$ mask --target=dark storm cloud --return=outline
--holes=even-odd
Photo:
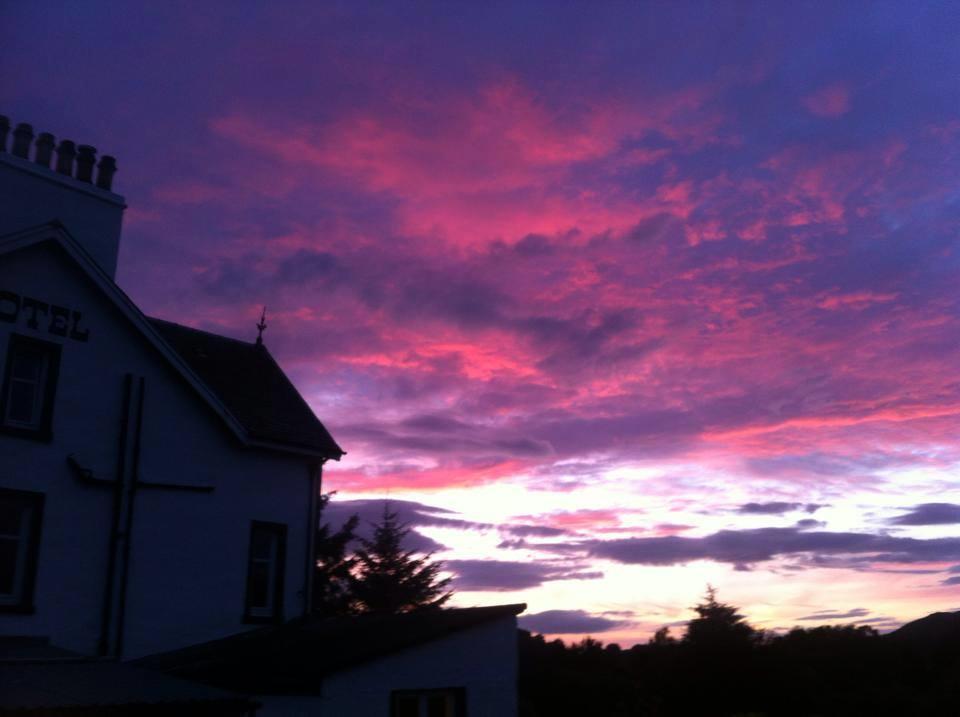
[[[631,622],[627,620],[619,620],[592,614],[582,610],[556,610],[522,615],[519,619],[519,623],[522,628],[538,633],[547,634],[577,634],[600,633],[629,626]]]

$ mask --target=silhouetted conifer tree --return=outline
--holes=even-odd
[[[312,601],[312,609],[315,614],[325,616],[346,614],[350,612],[353,601],[350,584],[351,572],[357,560],[347,552],[349,545],[356,539],[355,532],[359,519],[357,515],[353,515],[335,532],[329,524],[322,522],[322,513],[334,493],[320,495],[319,513],[320,517],[316,538],[315,553],[316,558]]]
[[[710,650],[725,650],[750,647],[761,637],[760,633],[747,623],[744,616],[739,613],[737,608],[731,605],[719,602],[716,598],[716,589],[708,584],[706,595],[701,603],[691,608],[697,613],[697,617],[689,621],[683,642],[693,647]]]
[[[371,540],[360,538],[360,545],[355,554],[356,563],[350,578],[350,590],[354,609],[359,612],[382,613],[399,613],[442,606],[453,594],[446,589],[451,579],[438,577],[443,563],[432,561],[430,555],[416,557],[416,552],[403,549],[403,540],[411,531],[400,523],[396,514],[385,505],[382,521],[374,526],[374,533]]]

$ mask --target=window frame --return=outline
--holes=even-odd
[[[283,622],[284,612],[284,594],[286,559],[287,525],[282,523],[252,520],[250,526],[247,562],[247,571],[243,623],[258,624]],[[264,531],[277,540],[272,576],[273,582],[272,588],[268,586],[272,593],[272,609],[269,613],[261,612],[264,608],[252,604],[253,582],[253,563],[260,560],[254,556],[254,547],[255,537],[258,531]]]
[[[0,488],[0,500],[10,500],[15,503],[19,503],[31,511],[31,522],[25,535],[26,547],[22,554],[24,563],[20,578],[19,595],[16,602],[0,602],[0,613],[13,613],[30,614],[35,612],[34,599],[45,502],[46,494],[37,492]]]
[[[43,441],[52,440],[52,421],[62,353],[62,346],[57,343],[42,340],[16,333],[10,333],[8,341],[3,376],[2,388],[0,388],[0,431],[7,434]],[[39,420],[36,426],[19,425],[8,422],[7,412],[12,386],[14,360],[18,350],[35,350],[44,356],[46,364],[46,375],[41,378],[41,400]]]
[[[399,717],[399,701],[404,698],[414,697],[418,699],[418,717],[426,714],[424,701],[431,696],[441,694],[448,694],[453,697],[454,705],[454,717],[467,717],[466,687],[455,687],[430,688],[418,689],[395,689],[390,692],[390,717]]]

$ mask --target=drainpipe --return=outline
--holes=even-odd
[[[130,476],[124,537],[121,579],[119,588],[116,637],[114,653],[117,658],[122,658],[124,645],[125,631],[126,600],[129,578],[129,569],[135,501],[139,478],[139,468],[143,420],[143,412],[145,388],[145,379],[142,375],[139,379],[131,472]]]
[[[118,440],[118,451],[116,475],[113,485],[113,500],[107,566],[104,583],[104,593],[101,614],[101,628],[98,643],[98,656],[103,657],[108,656],[113,612],[113,601],[115,589],[117,552],[120,535],[120,522],[123,497],[124,475],[126,468],[127,440],[129,426],[132,374],[127,374],[124,379],[123,389],[122,410]]]
[[[310,493],[308,503],[308,514],[306,569],[304,597],[304,617],[312,614],[312,607],[314,579],[316,568],[316,535],[318,527],[318,510],[319,496],[322,485],[322,470],[326,459],[322,459],[319,463],[311,463],[309,467],[309,475]]]

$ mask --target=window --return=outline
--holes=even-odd
[[[0,489],[0,612],[31,612],[33,608],[33,595],[44,498],[44,494],[5,489]]]
[[[464,688],[445,688],[443,689],[417,690],[402,690],[394,691],[391,695],[391,717],[466,717],[466,692]]]
[[[54,397],[60,360],[60,345],[27,337],[17,334],[11,334],[7,353],[2,390],[0,397],[0,424],[5,432],[36,438],[50,439]]]
[[[271,622],[283,619],[283,594],[285,555],[287,526],[283,524],[257,521],[252,521],[251,526],[246,596],[246,605],[244,618],[246,622]]]

